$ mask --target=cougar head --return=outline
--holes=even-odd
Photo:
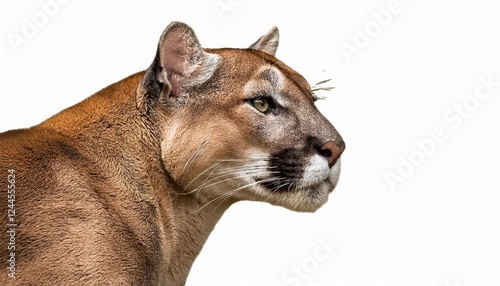
[[[315,98],[308,83],[302,76],[274,57],[280,37],[276,26],[247,49],[203,49],[192,29],[184,23],[172,22],[161,35],[155,59],[145,74],[137,91],[137,106],[146,115],[154,114],[161,131],[161,155],[166,171],[179,187],[179,192],[196,195],[200,202],[200,208],[212,203],[217,204],[242,200],[263,201],[297,211],[315,211],[327,201],[329,193],[334,189],[339,179],[340,167],[340,157],[345,147],[343,139],[332,125],[315,107]]]

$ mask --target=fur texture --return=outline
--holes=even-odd
[[[344,148],[343,140],[334,128],[316,109],[311,88],[303,77],[274,57],[278,43],[278,31],[276,27],[247,49],[203,49],[191,28],[182,23],[174,22],[166,28],[160,39],[156,55],[148,70],[133,75],[107,87],[80,103],[63,111],[33,128],[0,133],[0,171],[7,179],[7,170],[15,170],[16,181],[15,278],[9,278],[5,272],[0,276],[0,285],[184,285],[193,262],[217,222],[230,205],[241,200],[263,201],[298,211],[314,211],[324,204],[337,182],[340,169],[340,155]],[[1,219],[1,256],[4,264],[10,253],[5,247],[9,241],[7,220]],[[7,215],[7,207],[4,202],[0,207],[2,213]]]

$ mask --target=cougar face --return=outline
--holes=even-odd
[[[299,74],[274,57],[278,42],[278,30],[274,28],[247,49],[202,49],[193,31],[188,27],[181,25],[172,25],[165,31],[160,41],[157,57],[146,74],[139,96],[147,97],[153,94],[150,90],[155,89],[162,104],[151,107],[160,117],[165,118],[161,136],[162,156],[167,172],[186,194],[196,194],[200,199],[200,209],[209,204],[245,200],[263,201],[297,211],[314,211],[324,204],[337,183],[340,171],[340,157],[345,147],[343,139],[332,125],[315,107],[316,99],[307,81]]]

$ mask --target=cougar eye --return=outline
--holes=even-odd
[[[269,100],[265,98],[255,98],[250,100],[251,104],[259,111],[263,113],[264,113],[268,112],[271,106]]]

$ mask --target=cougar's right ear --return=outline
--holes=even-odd
[[[269,54],[273,56],[275,56],[279,43],[279,30],[275,25],[268,33],[261,37],[254,43],[248,48],[253,49],[254,49],[262,51]]]
[[[181,97],[188,97],[189,95],[183,93],[184,88],[197,85],[203,83],[212,76],[218,65],[218,55],[206,53],[201,46],[193,30],[186,24],[179,22],[172,22],[164,31],[160,38],[156,55],[153,62],[146,72],[138,88],[137,95],[137,106],[142,112],[146,112],[158,102],[166,102],[172,99],[178,99]]]

